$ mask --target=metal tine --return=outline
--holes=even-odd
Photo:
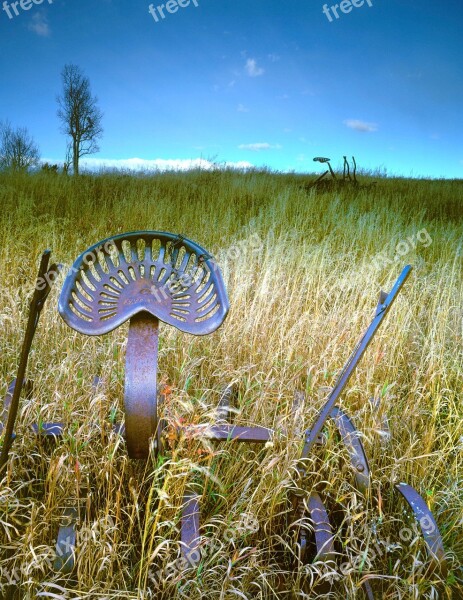
[[[56,556],[53,567],[56,572],[69,575],[75,570],[75,557],[76,541],[77,537],[76,532],[76,527],[78,520],[78,510],[74,507],[67,507],[63,514],[63,520],[67,522],[59,527],[56,548]]]
[[[432,512],[428,507],[425,501],[419,493],[411,486],[405,483],[399,483],[394,486],[397,491],[402,495],[413,512],[414,517],[419,525],[426,547],[429,556],[432,561],[433,569],[439,568],[445,577],[448,570],[444,547],[441,534]]]
[[[367,581],[363,581],[361,585],[361,587],[364,592],[364,593],[368,600],[375,600],[375,597],[371,586],[369,582]]]
[[[183,558],[192,566],[196,566],[199,562],[201,558],[201,554],[199,548],[200,541],[199,528],[199,518],[200,514],[199,501],[199,496],[193,489],[191,485],[187,485],[184,493],[183,500],[181,523],[181,549]]]
[[[334,536],[333,531],[326,508],[318,493],[314,492],[310,496],[308,502],[308,508],[313,525],[317,552],[315,560],[321,560],[325,561],[332,560],[335,554],[334,545]]]

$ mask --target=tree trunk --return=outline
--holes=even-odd
[[[76,140],[74,138],[73,143],[73,169],[74,175],[78,175],[79,173],[79,159],[78,144]]]

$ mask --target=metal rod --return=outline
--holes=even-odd
[[[378,309],[369,327],[347,362],[317,419],[313,427],[306,432],[306,438],[301,457],[302,459],[307,458],[312,449],[334,406],[348,383],[350,378],[389,310],[409,275],[412,268],[408,264],[403,270],[390,293],[387,296],[381,308]]]
[[[354,183],[357,183],[356,173],[357,171],[357,166],[356,161],[354,156],[352,156],[353,164],[353,177]]]
[[[330,162],[328,160],[327,164],[329,168],[331,174],[333,178],[334,179],[336,180],[337,179],[336,175],[331,166]]]
[[[51,251],[46,249],[42,255],[39,268],[34,292],[29,307],[29,312],[27,324],[22,346],[21,354],[13,393],[9,410],[7,423],[5,428],[3,441],[0,458],[0,474],[7,462],[19,406],[19,401],[24,382],[28,359],[31,347],[41,311],[48,296],[53,282],[59,269],[59,265],[53,265],[48,269]]]

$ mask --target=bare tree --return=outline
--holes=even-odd
[[[31,167],[38,165],[40,158],[39,148],[26,128],[22,127],[14,129],[9,121],[0,122],[0,169],[9,169],[17,171],[20,170],[26,171]]]
[[[91,95],[90,82],[79,67],[69,63],[63,69],[61,74],[63,86],[63,94],[57,98],[59,108],[57,113],[62,123],[62,132],[69,137],[69,141],[72,158],[73,171],[76,176],[79,172],[79,160],[82,156],[99,152],[98,140],[102,137],[103,129],[101,124],[103,115],[97,105],[97,98]]]

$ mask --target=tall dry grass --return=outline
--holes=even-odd
[[[277,431],[272,447],[260,448],[231,445],[204,447],[199,441],[181,440],[171,456],[141,465],[128,459],[121,439],[109,433],[111,420],[122,421],[124,350],[128,326],[101,338],[88,338],[71,331],[58,317],[56,305],[60,285],[55,286],[41,320],[27,371],[35,386],[32,399],[22,401],[11,460],[0,490],[0,572],[3,583],[17,573],[18,598],[238,598],[322,598],[319,573],[343,571],[330,598],[362,598],[358,583],[368,575],[380,598],[463,598],[463,412],[461,401],[463,378],[463,226],[462,182],[382,179],[368,191],[317,194],[304,191],[302,177],[261,172],[240,173],[221,171],[139,177],[108,175],[72,177],[0,175],[0,324],[0,392],[15,375],[28,302],[41,250],[50,246],[55,260],[70,266],[78,254],[99,240],[124,231],[154,229],[183,233],[219,257],[232,308],[224,325],[211,336],[197,339],[164,325],[160,332],[159,378],[171,387],[170,414],[187,421],[206,422],[212,418],[222,385],[234,381],[238,390],[236,423],[269,426]],[[369,498],[356,494],[344,454],[331,431],[321,456],[308,459],[306,491],[322,485],[343,532],[336,564],[294,568],[296,548],[290,532],[290,492],[296,485],[294,467],[302,446],[291,431],[310,427],[324,399],[319,390],[330,386],[372,316],[381,287],[388,290],[406,262],[414,266],[413,273],[351,381],[341,402],[361,431],[373,474]],[[418,536],[406,542],[398,536],[408,517],[391,486],[401,481],[412,483],[427,500],[441,528],[451,568],[447,579],[416,568],[425,555]],[[87,509],[79,534],[77,575],[74,579],[54,575],[48,567],[64,505],[79,496]],[[201,525],[205,552],[198,568],[177,568],[182,493],[188,481],[202,491]],[[66,423],[66,435],[54,446],[40,446],[29,430],[30,423],[56,420]],[[307,403],[295,424],[291,409],[295,389],[306,391]],[[409,251],[395,261],[397,244],[408,242]],[[380,432],[387,417],[392,435],[389,441]],[[243,514],[259,526],[242,529]],[[103,385],[92,392],[93,375],[100,375]],[[381,399],[380,413],[375,413],[369,398]],[[375,543],[385,552],[371,552]]]

